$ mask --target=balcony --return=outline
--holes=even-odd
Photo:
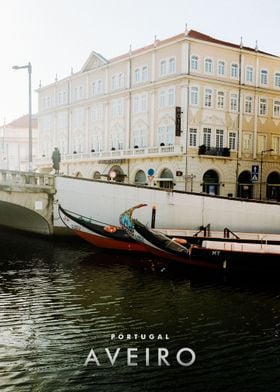
[[[200,145],[202,146],[199,146],[198,155],[218,156],[226,157],[230,157],[230,149],[225,147],[225,148],[212,147],[208,147],[204,145]]]
[[[62,154],[61,159],[61,163],[82,162],[91,161],[96,161],[102,163],[103,161],[114,160],[120,160],[133,159],[158,157],[179,156],[183,154],[183,146],[169,145],[171,146],[161,146],[153,147],[137,148],[122,150],[112,150],[96,152],[80,153],[73,152],[72,154]],[[39,167],[48,165],[52,165],[50,158],[45,157],[40,159],[36,160],[36,165]]]

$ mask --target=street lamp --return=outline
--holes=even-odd
[[[26,65],[22,66],[18,66],[16,65],[11,68],[15,70],[24,69],[28,69],[29,81],[29,171],[33,170],[32,169],[32,107],[31,88],[31,79],[32,67],[30,62]]]
[[[263,159],[263,155],[268,152],[272,152],[275,150],[273,149],[267,149],[269,150],[265,150],[261,151],[261,155],[260,168],[260,191],[259,198],[261,201],[262,197],[262,173]]]

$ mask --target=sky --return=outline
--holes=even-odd
[[[274,0],[160,0],[0,0],[0,48],[1,52],[0,69],[0,124],[7,123],[23,115],[28,113],[28,69],[12,70],[13,65],[27,65],[30,61],[32,65],[32,105],[33,113],[37,112],[37,102],[38,98],[36,90],[41,82],[43,87],[55,81],[56,76],[60,79],[70,75],[72,67],[74,72],[80,71],[93,49],[108,59],[128,52],[130,44],[135,49],[152,43],[156,34],[158,39],[164,39],[183,32],[187,23],[189,29],[193,29],[226,41],[239,43],[242,35],[244,45],[254,47],[257,39],[259,49],[280,56],[280,1]]]

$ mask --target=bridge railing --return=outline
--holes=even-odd
[[[26,172],[6,170],[0,170],[0,185],[8,185],[28,187],[35,187],[49,189],[54,188],[54,176],[49,174],[40,173],[32,172]]]

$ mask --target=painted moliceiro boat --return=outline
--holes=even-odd
[[[78,214],[63,208],[59,205],[58,207],[59,215],[63,223],[77,235],[97,247],[124,251],[131,251],[144,252],[146,251],[142,244],[138,243],[129,236],[126,231],[119,227],[110,225]]]
[[[219,238],[203,238],[198,241],[197,237],[190,237],[177,239],[173,239],[158,231],[151,230],[133,217],[134,210],[144,205],[138,205],[126,211],[120,215],[120,224],[134,240],[142,244],[148,252],[160,257],[171,260],[191,266],[205,267],[214,269],[235,270],[260,271],[272,271],[280,269],[280,235],[272,235],[270,240],[268,235],[248,233],[248,239],[244,233],[244,239],[237,237],[233,239]]]

